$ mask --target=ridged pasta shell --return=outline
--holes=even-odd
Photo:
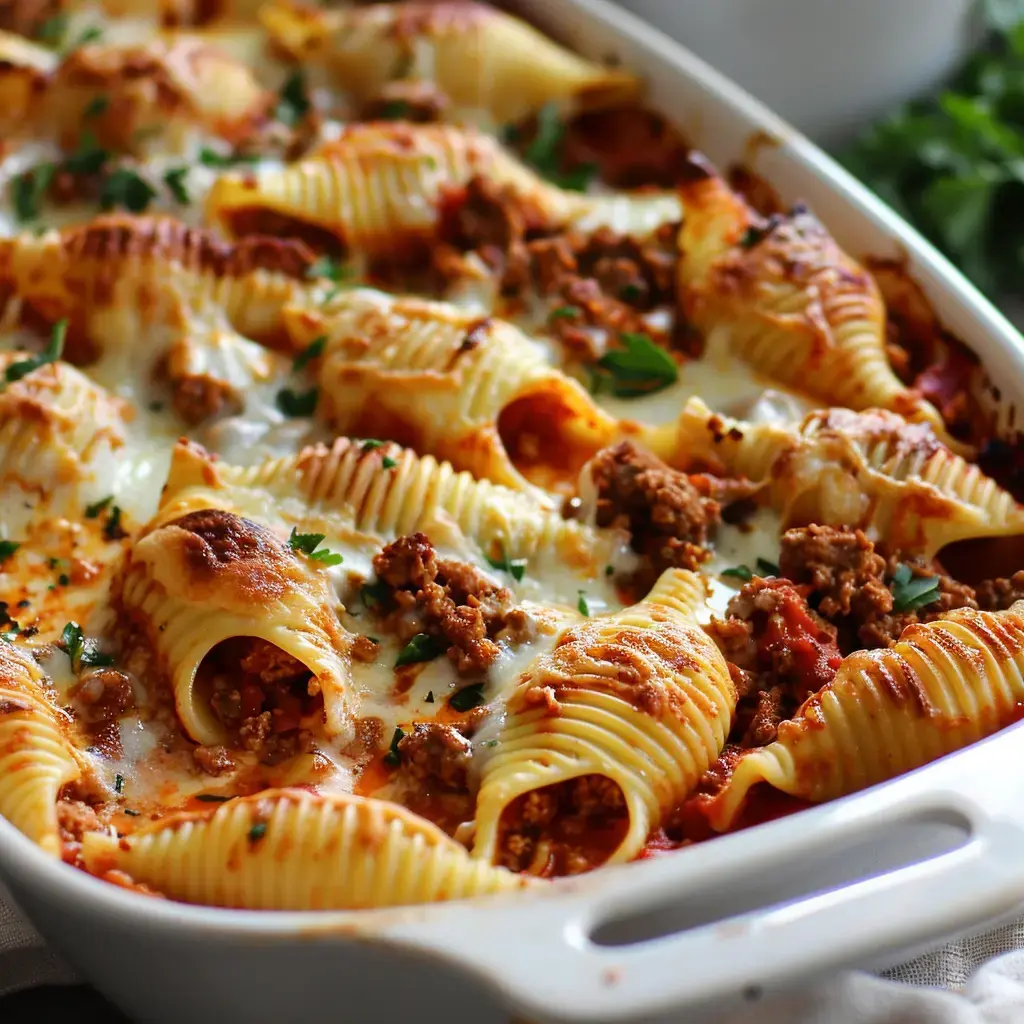
[[[886,408],[913,420],[929,422],[946,440],[945,426],[937,410],[897,378],[886,357],[886,319],[883,301],[872,276],[843,252],[821,224],[806,211],[798,211],[785,220],[762,231],[754,214],[722,179],[711,174],[685,184],[681,191],[686,214],[680,233],[680,292],[684,314],[715,344],[722,343],[762,373],[802,391],[824,403],[856,409]]]
[[[25,491],[51,498],[70,486],[69,499],[75,499],[80,485],[88,485],[93,479],[103,479],[112,468],[114,454],[125,442],[125,424],[122,403],[68,364],[60,362],[43,365],[20,379],[7,384],[0,393],[0,483],[16,485]],[[0,373],[27,356],[23,353],[6,353],[0,359]]]
[[[1011,495],[977,467],[949,450],[926,423],[911,424],[895,414],[878,409],[858,413],[837,408],[811,413],[799,425],[749,424],[710,412],[698,398],[690,400],[679,420],[674,460],[704,460],[732,474],[770,483],[773,501],[788,526],[806,523],[859,526],[884,541],[889,550],[932,557],[947,544],[970,538],[1014,535],[1024,532],[1024,512]]]
[[[285,322],[297,351],[324,334],[328,340],[317,373],[321,397],[318,413],[339,433],[392,439],[449,461],[455,466],[509,487],[524,488],[527,480],[548,488],[572,483],[585,461],[623,432],[616,421],[601,410],[577,382],[550,365],[543,350],[508,322],[471,315],[454,306],[366,290],[347,291],[316,313],[299,307],[285,312]]]
[[[483,765],[477,805],[474,855],[492,863],[500,854],[502,815],[515,799],[543,787],[594,774],[611,779],[621,789],[629,818],[628,832],[606,863],[626,862],[636,856],[666,811],[685,797],[723,748],[737,696],[726,664],[717,647],[696,623],[695,612],[705,599],[704,583],[696,573],[667,569],[646,599],[626,610],[566,629],[551,653],[540,656],[526,669],[507,704],[507,716],[492,753]]]
[[[175,899],[223,907],[290,910],[366,909],[459,899],[521,889],[534,882],[471,858],[466,850],[435,826],[396,804],[353,796],[313,794],[302,790],[269,790],[255,796],[233,800],[211,812],[170,816],[120,840],[93,833],[86,835],[81,856],[92,874],[117,869]]]
[[[678,220],[682,211],[676,194],[658,193],[591,195],[563,190],[543,180],[519,162],[492,137],[471,130],[435,125],[389,123],[354,125],[309,158],[281,170],[269,169],[221,176],[207,195],[206,219],[231,237],[260,230],[254,215],[269,213],[320,229],[335,238],[348,252],[388,256],[408,260],[418,256],[437,230],[443,195],[479,174],[508,187],[537,206],[552,223],[574,225],[585,231],[604,225],[626,234],[645,236],[663,224]]]
[[[48,48],[34,44],[22,37],[13,33],[0,31],[0,130],[6,139],[33,134],[39,98],[58,63],[57,55]]]
[[[431,80],[447,98],[469,116],[483,112],[497,125],[520,120],[548,102],[610,103],[634,97],[639,91],[639,81],[629,73],[590,62],[562,48],[520,20],[484,4],[387,3],[361,8],[314,10],[284,2],[265,5],[260,16],[274,42],[303,63],[326,63],[339,87],[362,100],[373,98],[395,77]]]
[[[203,501],[186,512],[178,503],[170,513],[166,508],[131,549],[114,592],[114,603],[142,630],[159,666],[170,679],[178,717],[188,735],[199,744],[224,743],[226,731],[194,689],[196,673],[204,657],[221,641],[235,637],[255,637],[267,641],[301,662],[313,673],[323,697],[326,730],[343,741],[350,737],[353,729],[349,706],[348,634],[341,628],[334,610],[336,600],[327,574],[296,554],[270,530],[221,507],[211,507]]]
[[[299,241],[259,237],[228,244],[208,230],[191,228],[171,217],[112,215],[94,218],[90,223],[38,236],[28,233],[0,244],[0,281],[51,323],[66,317],[70,322],[69,345],[75,345],[78,335],[85,335],[93,348],[102,348],[108,337],[134,337],[156,324],[167,324],[182,330],[191,315],[200,312],[250,338],[273,342],[282,336],[281,311],[286,304],[320,299],[327,289],[306,279],[315,255]],[[115,320],[123,326],[105,331]]]
[[[50,855],[60,856],[61,850],[56,808],[58,794],[64,785],[78,779],[82,774],[79,755],[66,736],[72,719],[51,704],[44,689],[43,675],[34,661],[5,640],[0,642],[0,814]]]
[[[775,743],[746,752],[736,763],[728,784],[720,793],[703,801],[714,828],[724,831],[737,816],[751,787],[762,781],[792,795],[817,802],[833,799],[891,778],[961,748],[1020,719],[1024,692],[1024,601],[1007,611],[994,613],[960,609],[930,623],[910,625],[889,649],[857,652],[845,658],[833,681],[803,704],[791,721],[781,723]]]

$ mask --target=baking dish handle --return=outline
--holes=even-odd
[[[850,820],[821,829],[826,852],[865,827],[882,836],[910,820],[961,823],[960,840],[938,854],[852,882],[728,916],[687,917],[687,907],[706,902],[706,885],[717,890],[761,872],[760,892],[770,887],[770,862],[789,856],[797,867],[814,836],[796,820],[775,823],[791,827],[784,843],[772,843],[768,863],[751,863],[750,850],[734,843],[715,861],[692,862],[693,871],[682,875],[670,857],[606,872],[601,886],[570,880],[568,891],[513,901],[490,912],[485,906],[452,904],[441,921],[398,923],[389,937],[472,970],[500,989],[507,1000],[531,1017],[568,1022],[634,1021],[686,1008],[743,1003],[770,987],[774,990],[841,967],[871,964],[1000,918],[1024,902],[1024,832],[1008,817],[973,819],[980,806],[947,792],[944,799],[901,803],[888,800],[890,814],[848,815]],[[751,834],[722,838],[691,852],[705,856],[712,848],[735,840],[750,843]],[[1024,803],[1024,784],[1014,794]]]

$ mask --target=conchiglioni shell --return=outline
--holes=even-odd
[[[390,3],[344,9],[314,10],[284,2],[267,4],[259,15],[274,42],[304,64],[326,64],[338,86],[361,101],[376,97],[387,83],[399,77],[432,81],[454,106],[469,117],[483,115],[495,124],[519,121],[548,102],[608,103],[633,98],[639,93],[639,79],[624,70],[606,68],[571,53],[520,20],[484,4]]]
[[[477,804],[474,856],[493,862],[500,854],[502,814],[517,797],[550,785],[593,774],[604,776],[620,786],[629,818],[627,834],[606,862],[617,863],[633,859],[666,812],[685,797],[723,748],[737,697],[727,666],[717,647],[696,623],[695,612],[705,598],[704,583],[695,573],[668,569],[645,600],[621,612],[573,626],[562,635],[552,653],[541,656],[526,669],[507,704],[507,716],[492,753],[484,762]],[[554,704],[534,699],[547,688]],[[636,703],[641,689],[647,694],[645,705]]]
[[[524,488],[527,480],[548,487],[573,483],[581,467],[597,451],[621,434],[620,424],[601,410],[577,382],[549,364],[542,349],[510,324],[491,318],[482,319],[446,304],[361,290],[346,292],[316,313],[298,307],[284,314],[294,347],[299,351],[317,337],[326,335],[327,341],[317,372],[321,399],[317,414],[339,433],[392,439],[451,462],[455,466],[509,487]]]
[[[603,225],[634,236],[647,236],[659,226],[680,219],[681,209],[676,194],[655,192],[591,195],[563,190],[545,181],[516,160],[496,139],[475,131],[435,125],[389,123],[353,125],[337,140],[328,143],[309,158],[281,170],[269,169],[221,176],[207,195],[206,219],[229,235],[249,233],[253,213],[270,213],[315,227],[332,236],[349,252],[405,259],[418,258],[438,227],[443,196],[481,174],[530,201],[550,222],[590,230]]]
[[[208,813],[175,815],[147,826],[121,840],[93,833],[86,835],[81,857],[94,874],[116,869],[174,899],[223,907],[290,910],[366,909],[459,899],[521,889],[535,882],[472,859],[464,849],[435,826],[396,804],[353,796],[319,795],[300,790],[272,790],[231,801]]]
[[[293,552],[273,532],[224,508],[198,501],[188,510],[176,505],[171,513],[165,508],[143,536],[133,544],[115,590],[115,603],[143,633],[172,687],[177,714],[187,734],[200,745],[224,743],[226,732],[195,688],[196,674],[203,659],[219,643],[232,637],[254,637],[267,641],[298,660],[312,672],[323,696],[326,731],[343,742],[352,735],[347,634],[340,625],[334,610],[336,599],[327,573]],[[190,512],[209,514],[209,523],[197,526],[181,517]],[[219,550],[223,544],[231,545],[230,557]]]
[[[71,722],[70,717],[51,703],[44,688],[42,674],[35,661],[5,641],[0,641],[0,814],[50,855],[59,856],[61,849],[56,808],[58,794],[64,785],[81,777],[80,757],[67,735]]]
[[[729,782],[719,794],[705,801],[705,810],[714,828],[725,831],[736,818],[751,787],[760,782],[806,800],[821,803],[891,778],[965,746],[1018,720],[1024,695],[1024,601],[1007,611],[991,613],[960,609],[930,623],[908,625],[899,641],[886,650],[858,651],[844,659],[833,681],[803,704],[792,720],[780,724],[777,741],[745,753],[736,763]]]
[[[880,408],[896,411],[911,420],[928,422],[946,439],[944,422],[934,407],[897,378],[886,357],[886,317],[882,298],[872,276],[843,251],[820,223],[806,212],[798,212],[762,236],[756,227],[757,218],[717,175],[687,183],[681,190],[686,213],[680,233],[680,293],[683,312],[709,339],[709,344],[724,344],[758,371],[827,404],[857,409]]]
[[[800,425],[748,424],[710,412],[699,399],[689,401],[679,421],[673,461],[705,461],[731,474],[769,482],[773,503],[782,512],[785,525],[812,523],[860,527],[884,541],[890,550],[931,558],[947,544],[970,538],[1016,535],[1024,531],[1024,511],[1007,491],[938,440],[928,423],[908,423],[896,414],[876,409],[857,413],[838,408],[809,414]]]

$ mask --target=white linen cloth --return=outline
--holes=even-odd
[[[878,977],[859,972],[843,972],[828,982],[782,997],[755,1004],[748,1010],[728,1015],[716,1024],[1020,1024],[1024,1019],[1024,919],[980,936],[954,943]],[[0,883],[0,997],[16,990],[44,984],[63,984],[82,980],[43,941],[11,904],[8,895]]]

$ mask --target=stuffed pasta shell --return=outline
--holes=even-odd
[[[640,82],[631,74],[592,63],[564,50],[520,20],[482,3],[438,3],[404,2],[328,10],[280,1],[264,6],[260,16],[275,43],[300,62],[325,65],[339,87],[362,101],[374,98],[394,79],[428,80],[463,117],[485,118],[492,125],[518,121],[549,102],[597,105],[635,97]]]
[[[687,793],[722,750],[737,697],[723,656],[696,623],[695,612],[704,601],[704,583],[698,575],[682,570],[666,570],[646,599],[622,612],[570,627],[559,638],[553,651],[527,667],[507,703],[506,716],[482,770],[477,806],[474,856],[541,875],[574,873],[602,864],[633,859],[663,815]]]
[[[231,236],[276,232],[285,224],[305,238],[314,232],[324,244],[351,253],[410,260],[435,236],[442,218],[445,196],[456,192],[476,176],[485,176],[534,206],[541,221],[589,230],[603,225],[633,235],[646,236],[659,226],[680,219],[680,205],[674,193],[651,192],[592,195],[567,191],[548,183],[518,161],[493,138],[475,131],[445,126],[383,123],[349,126],[337,140],[328,143],[309,157],[284,169],[222,176],[207,195],[206,218]]]

